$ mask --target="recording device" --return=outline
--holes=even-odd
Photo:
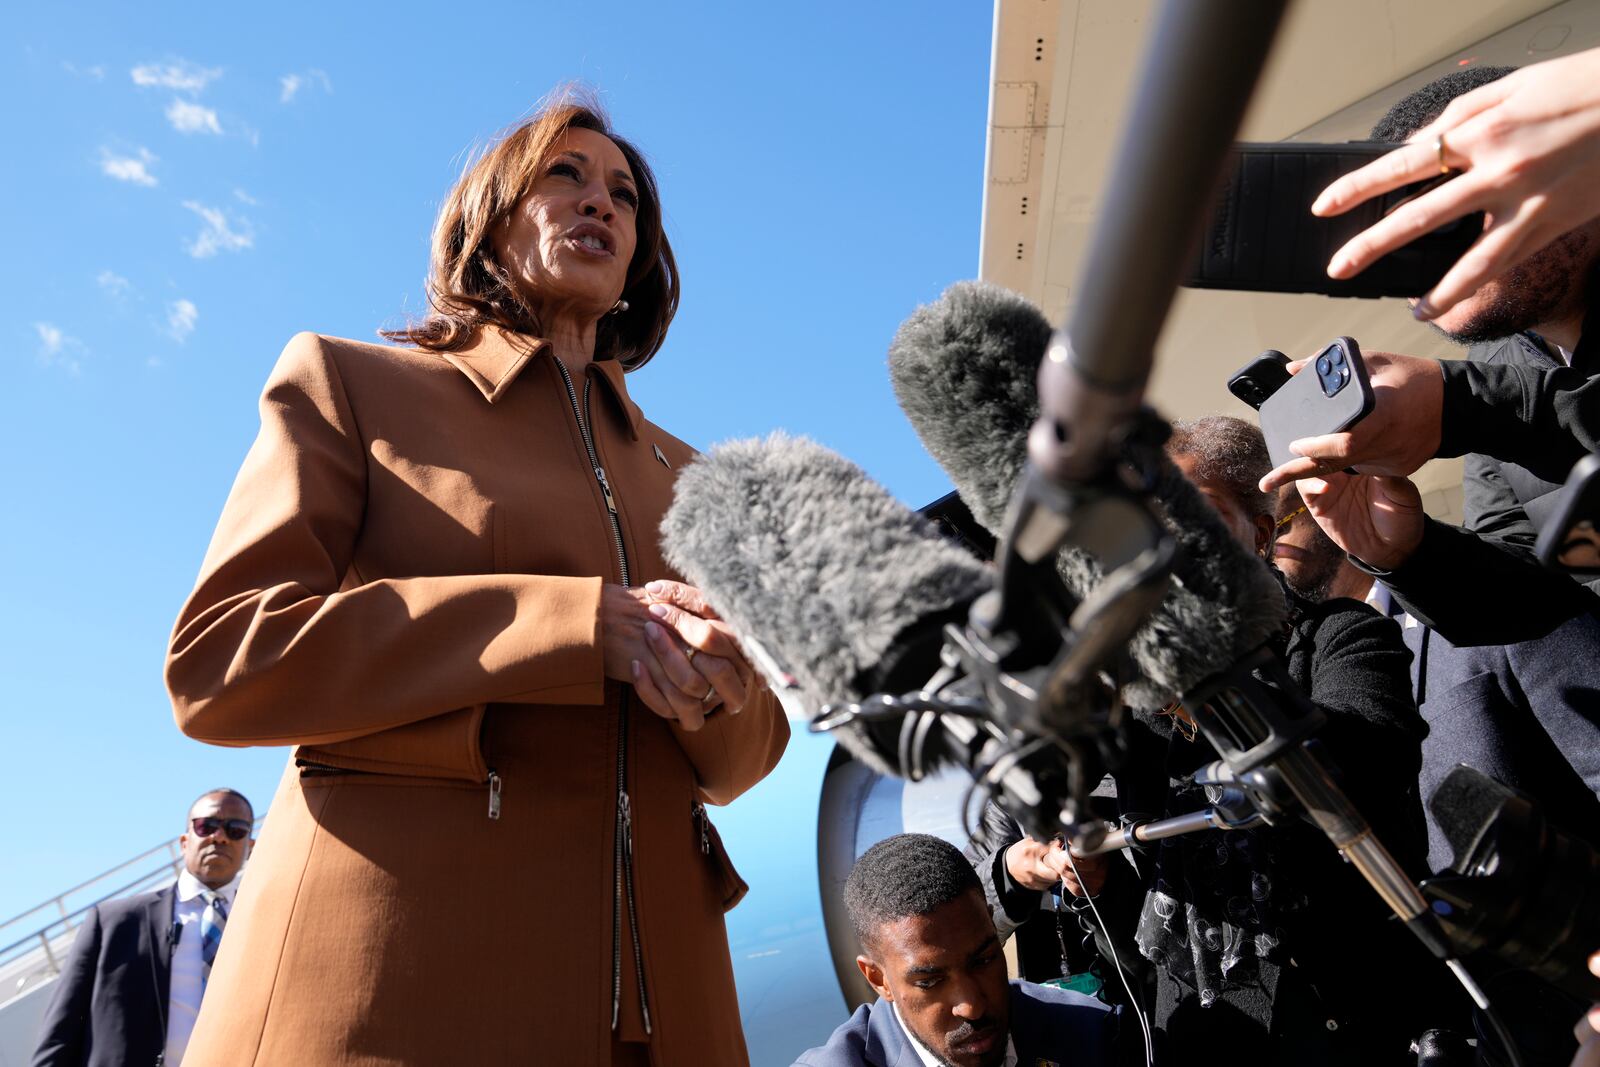
[[[1286,354],[1276,350],[1267,350],[1242,368],[1228,379],[1227,387],[1231,394],[1257,411],[1291,377],[1286,368],[1289,360]]]
[[[730,442],[713,449],[682,469],[661,531],[667,560],[705,594],[712,607],[734,628],[771,684],[794,691],[815,717],[812,728],[833,730],[844,748],[878,772],[916,779],[942,763],[957,763],[991,784],[1011,809],[1039,814],[1021,821],[1028,832],[1047,837],[1061,828],[1061,798],[1088,791],[1115,758],[1116,731],[1105,721],[1086,721],[1074,730],[1061,730],[1021,712],[1011,721],[993,711],[998,697],[949,670],[949,634],[994,583],[994,572],[893,498],[852,463],[810,441],[776,434],[765,440]],[[1015,662],[1047,663],[1058,646],[1064,618],[1042,625],[1035,642],[1014,649]],[[1030,706],[1036,675],[1020,669],[1009,677],[1019,688],[1019,707]]]
[[[1300,371],[1269,396],[1259,407],[1259,421],[1273,465],[1280,466],[1298,457],[1289,450],[1290,443],[1298,439],[1334,433],[1347,429],[1370,413],[1374,404],[1372,387],[1357,343],[1350,337],[1338,337],[1320,352]]]
[[[1140,509],[1130,504],[1102,516],[1097,529],[1082,531],[1082,546],[1065,546],[1055,555],[1055,569],[1068,589],[1085,602],[1107,586],[1107,580],[1148,523],[1174,542],[1171,582],[1130,637],[1121,699],[1135,707],[1163,707],[1220,668],[1251,652],[1281,629],[1287,614],[1282,589],[1265,564],[1237,543],[1213,508],[1162,452],[1159,439],[1128,442],[1128,472],[1154,500]],[[899,403],[930,454],[941,464],[975,519],[993,533],[1003,529],[1008,506],[1027,462],[1027,436],[1040,411],[1035,374],[1052,332],[1042,313],[1025,299],[990,283],[962,282],[951,286],[938,300],[917,310],[899,329],[889,349],[889,372]]]
[[[1375,198],[1335,218],[1318,218],[1309,211],[1318,194],[1336,179],[1390,152],[1397,145],[1372,142],[1331,143],[1236,143],[1228,154],[1223,182],[1200,245],[1183,284],[1190,287],[1320,294],[1347,297],[1413,297],[1429,291],[1482,233],[1482,213],[1454,220],[1386,255],[1350,280],[1329,279],[1325,269],[1333,254],[1349,240],[1409,200],[1421,196],[1455,174],[1439,175]]]
[[[1536,544],[1536,554],[1545,566],[1589,575],[1600,574],[1600,532],[1596,525],[1600,518],[1600,454],[1590,454],[1577,462],[1559,492],[1554,509],[1545,523]]]
[[[1593,846],[1552,826],[1532,799],[1463,764],[1450,771],[1428,804],[1451,845],[1455,860],[1447,872],[1423,882],[1422,888],[1451,938],[1466,952],[1490,954],[1506,965],[1528,971],[1583,1000],[1600,1001],[1600,981],[1589,972],[1585,960],[1600,944],[1600,855]]]

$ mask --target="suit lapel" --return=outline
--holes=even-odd
[[[871,1055],[875,1044],[884,1067],[921,1067],[921,1061],[897,1019],[891,1003],[881,999],[872,1005],[869,1024],[868,1062],[873,1062]]]
[[[172,945],[169,936],[174,920],[174,904],[176,893],[176,885],[162,891],[146,907],[146,930],[151,956],[155,961],[154,976],[158,1003],[161,1007],[164,1019],[170,987]]]

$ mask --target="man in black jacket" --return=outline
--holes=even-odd
[[[32,1067],[108,1067],[161,1064],[178,1067],[200,1005],[205,983],[236,891],[238,873],[252,846],[253,813],[247,799],[231,789],[209,791],[191,806],[184,834],[179,838],[185,865],[177,883],[160,891],[107,902],[91,908],[79,929],[44,1020]]]

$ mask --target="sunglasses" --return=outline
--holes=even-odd
[[[190,827],[195,836],[201,838],[210,837],[223,830],[230,841],[240,841],[248,836],[252,828],[252,822],[244,819],[220,819],[212,817],[191,819]]]
[[[1276,521],[1275,528],[1280,531],[1285,527],[1291,524],[1295,518],[1308,511],[1307,505],[1302,505],[1280,518]]]

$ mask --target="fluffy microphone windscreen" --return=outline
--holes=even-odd
[[[824,703],[860,699],[876,688],[883,667],[898,656],[897,642],[925,621],[956,612],[993,584],[990,569],[938,534],[930,522],[899,502],[850,461],[808,440],[777,433],[764,440],[735,441],[717,447],[684,467],[677,480],[674,500],[661,525],[666,559],[696,586],[741,638],[754,637],[795,679],[811,715]],[[864,734],[840,736],[851,749],[882,769],[885,761],[862,750],[872,746]]]
[[[964,281],[949,288],[939,300],[916,311],[900,328],[889,350],[890,375],[898,400],[928,451],[940,463],[979,522],[998,534],[1027,459],[1027,434],[1038,415],[1037,371],[1053,329],[1041,312],[1025,299],[995,285]],[[1155,493],[1163,518],[1179,545],[1170,593],[1132,640],[1130,650],[1137,674],[1124,688],[1124,698],[1135,707],[1161,707],[1203,679],[1257,647],[1282,627],[1287,609],[1281,588],[1266,565],[1237,542],[1204,497],[1174,466],[1164,460]],[[1078,549],[1062,550],[1057,566],[1066,585],[1081,597],[1104,578],[1099,562]]]

